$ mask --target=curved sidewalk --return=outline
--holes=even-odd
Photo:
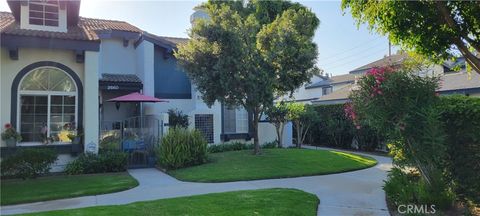
[[[205,183],[183,182],[153,168],[128,170],[130,174],[140,182],[139,186],[126,191],[108,194],[65,199],[0,207],[2,215],[35,212],[63,209],[69,209],[96,206],[128,204],[134,202],[212,193],[232,191],[271,188],[296,188],[317,195],[320,200],[318,215],[389,215],[386,204],[384,192],[382,188],[383,181],[386,177],[386,173],[391,167],[391,158],[352,152],[357,154],[370,156],[377,160],[378,164],[371,168],[350,172],[326,175],[292,178],[244,181],[221,183]]]

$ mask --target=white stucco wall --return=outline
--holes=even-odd
[[[281,100],[288,100],[286,101],[295,100],[304,100],[314,98],[318,98],[323,95],[322,94],[322,88],[314,88],[306,89],[305,87],[317,82],[324,80],[321,77],[317,76],[313,76],[309,82],[303,85],[294,91],[293,96],[287,95],[283,96]]]
[[[273,124],[266,122],[261,122],[260,121],[258,130],[259,138],[259,143],[262,144],[269,142],[273,142],[273,141],[277,140],[277,136],[275,127]],[[290,122],[285,125],[283,133],[283,147],[288,147],[293,145],[292,138],[292,123]]]
[[[139,44],[135,50],[136,60],[136,73],[138,77],[142,80],[143,86],[143,94],[150,96],[155,96],[155,91],[154,68],[154,44],[144,40],[141,44]],[[151,103],[144,103],[143,105],[144,113],[155,113],[155,105]]]
[[[85,70],[86,72],[84,78],[84,135],[85,151],[90,151],[96,153],[98,152],[99,136],[99,85],[98,76],[100,65],[100,59],[99,52],[85,51]]]
[[[42,61],[51,61],[60,63],[65,65],[75,72],[84,84],[84,64],[75,62],[75,55],[74,51],[66,50],[51,50],[43,49],[23,48],[19,48],[19,60],[11,60],[7,49],[1,47],[0,56],[0,73],[1,77],[0,86],[0,122],[2,126],[7,123],[11,122],[10,116],[11,114],[11,90],[13,81],[16,75],[25,67],[30,64]],[[6,144],[1,140],[1,147]],[[85,111],[83,116],[86,116]],[[98,78],[96,82],[98,84]]]
[[[68,163],[76,158],[70,154],[59,154],[57,157],[57,159],[51,166],[49,171],[52,172],[60,172],[64,171],[65,168]]]
[[[99,66],[100,73],[125,74],[136,74],[137,64],[136,65],[137,57],[137,52],[133,45],[133,41],[130,41],[127,47],[123,47],[123,40],[119,39],[102,39],[100,46],[99,61],[100,65]]]

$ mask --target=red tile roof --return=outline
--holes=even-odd
[[[142,33],[142,30],[126,22],[122,21],[110,20],[96,19],[80,17],[79,21],[77,26],[69,27],[67,32],[59,32],[45,31],[25,29],[21,29],[19,23],[15,21],[14,17],[11,13],[7,12],[0,12],[0,33],[2,34],[24,36],[42,37],[49,38],[65,39],[76,40],[99,40],[98,36],[97,31],[108,30],[115,30],[131,32],[135,32]]]

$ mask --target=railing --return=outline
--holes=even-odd
[[[151,166],[154,161],[154,147],[162,137],[163,123],[156,116],[148,115],[144,116],[131,117],[121,121],[116,122],[114,121],[105,121],[101,123],[101,134],[100,149],[111,149],[120,150],[129,154],[129,167],[140,167]]]

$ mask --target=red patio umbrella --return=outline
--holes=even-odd
[[[135,93],[132,93],[118,97],[108,100],[108,102],[154,102],[152,103],[161,102],[169,102],[166,100],[164,100],[149,96],[147,96],[137,92],[133,92]]]
[[[159,102],[169,102],[166,100],[164,100],[156,98],[151,96],[147,96],[137,92],[135,92],[129,94],[118,97],[108,100],[107,99],[108,102],[125,103],[139,102],[141,106],[140,109],[140,115],[141,119],[143,115],[143,110],[142,103],[145,102],[150,102],[154,103]],[[117,106],[117,110],[119,107],[120,106]]]

